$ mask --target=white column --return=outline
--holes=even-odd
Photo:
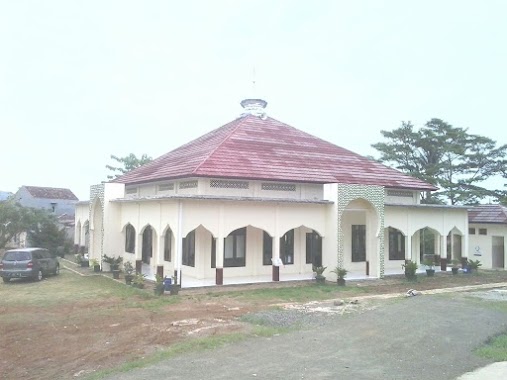
[[[181,275],[182,251],[182,241],[183,237],[182,233],[183,219],[183,205],[181,199],[178,202],[178,216],[177,229],[175,243],[175,249],[176,251],[174,257],[174,269],[178,274],[178,283],[180,283]]]

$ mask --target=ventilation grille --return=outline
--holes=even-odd
[[[261,186],[262,190],[283,191],[292,192],[296,191],[296,185],[294,184],[273,183],[261,183],[263,184]]]
[[[171,184],[163,184],[158,186],[158,190],[161,191],[165,191],[174,190],[174,183],[169,183]]]
[[[413,193],[409,191],[404,191],[388,190],[387,193],[388,196],[403,197],[411,198],[413,197]]]
[[[133,194],[137,194],[138,190],[138,189],[134,187],[135,188],[130,188],[126,189],[126,194],[132,195]]]
[[[180,182],[179,185],[179,189],[184,189],[197,188],[198,186],[198,181],[196,180],[193,180],[191,181]]]
[[[249,182],[245,181],[220,180],[218,180],[212,179],[214,180],[210,180],[210,187],[213,188],[238,189],[249,189]]]

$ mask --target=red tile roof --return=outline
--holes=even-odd
[[[507,224],[507,207],[500,205],[479,205],[468,209],[468,217],[469,223],[486,223]]]
[[[178,148],[112,181],[128,184],[137,184],[178,178],[199,177],[215,177],[317,183],[337,183],[379,185],[391,188],[399,188],[423,190],[437,190],[434,186],[316,137],[269,117],[262,118],[254,115],[245,115]]]
[[[64,200],[78,200],[78,198],[73,194],[71,190],[64,188],[39,187],[32,186],[22,186],[35,198],[57,199]]]

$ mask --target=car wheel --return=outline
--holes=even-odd
[[[2,277],[3,282],[6,283],[10,282],[11,278],[6,277]]]
[[[42,270],[39,270],[37,273],[37,275],[35,279],[37,281],[41,281],[43,278],[43,274]]]
[[[55,269],[54,276],[55,274],[55,276],[60,274],[60,267],[58,264]]]

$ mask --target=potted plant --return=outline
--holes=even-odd
[[[155,295],[160,296],[164,294],[164,278],[161,276],[157,274],[155,283],[154,292]]]
[[[173,276],[172,278],[172,282],[170,286],[170,295],[178,295],[180,288],[180,284],[179,286],[176,282],[177,278]]]
[[[125,283],[128,285],[132,284],[132,283],[134,276],[134,268],[131,262],[129,261],[128,261],[123,264],[125,275]]]
[[[468,265],[470,273],[471,272],[476,271],[476,273],[481,265],[482,267],[482,263],[478,260],[468,260]]]
[[[331,272],[336,274],[337,276],[337,284],[340,286],[345,286],[345,278],[348,272],[348,270],[344,268],[338,266],[333,270]]]
[[[453,275],[457,275],[459,270],[460,262],[460,260],[454,259],[451,261],[452,269],[451,267],[452,273]]]
[[[424,264],[427,268],[426,269],[427,276],[430,277],[434,276],[435,271],[434,266],[435,266],[435,262],[434,259],[427,259],[423,261],[423,266]]]
[[[89,262],[84,256],[80,254],[76,254],[75,257],[75,259],[76,263],[82,267],[89,267]]]
[[[323,272],[327,269],[327,267],[319,266],[313,266],[314,277],[317,283],[324,283],[325,281],[325,276],[323,276]]]
[[[97,259],[92,259],[90,261],[91,267],[92,267],[94,272],[100,272],[100,264]]]
[[[413,281],[416,280],[417,276],[416,272],[418,268],[418,264],[415,262],[410,260],[406,260],[406,261],[402,266],[403,271],[404,269],[405,276],[409,281]]]
[[[105,262],[109,264],[111,272],[115,270],[119,270],[119,267],[123,261],[123,257],[119,256],[118,257],[110,256],[109,256],[105,254],[103,256],[103,262]]]
[[[144,288],[146,275],[140,272],[137,272],[134,276],[132,282],[132,286],[133,286],[137,288],[142,289]]]

